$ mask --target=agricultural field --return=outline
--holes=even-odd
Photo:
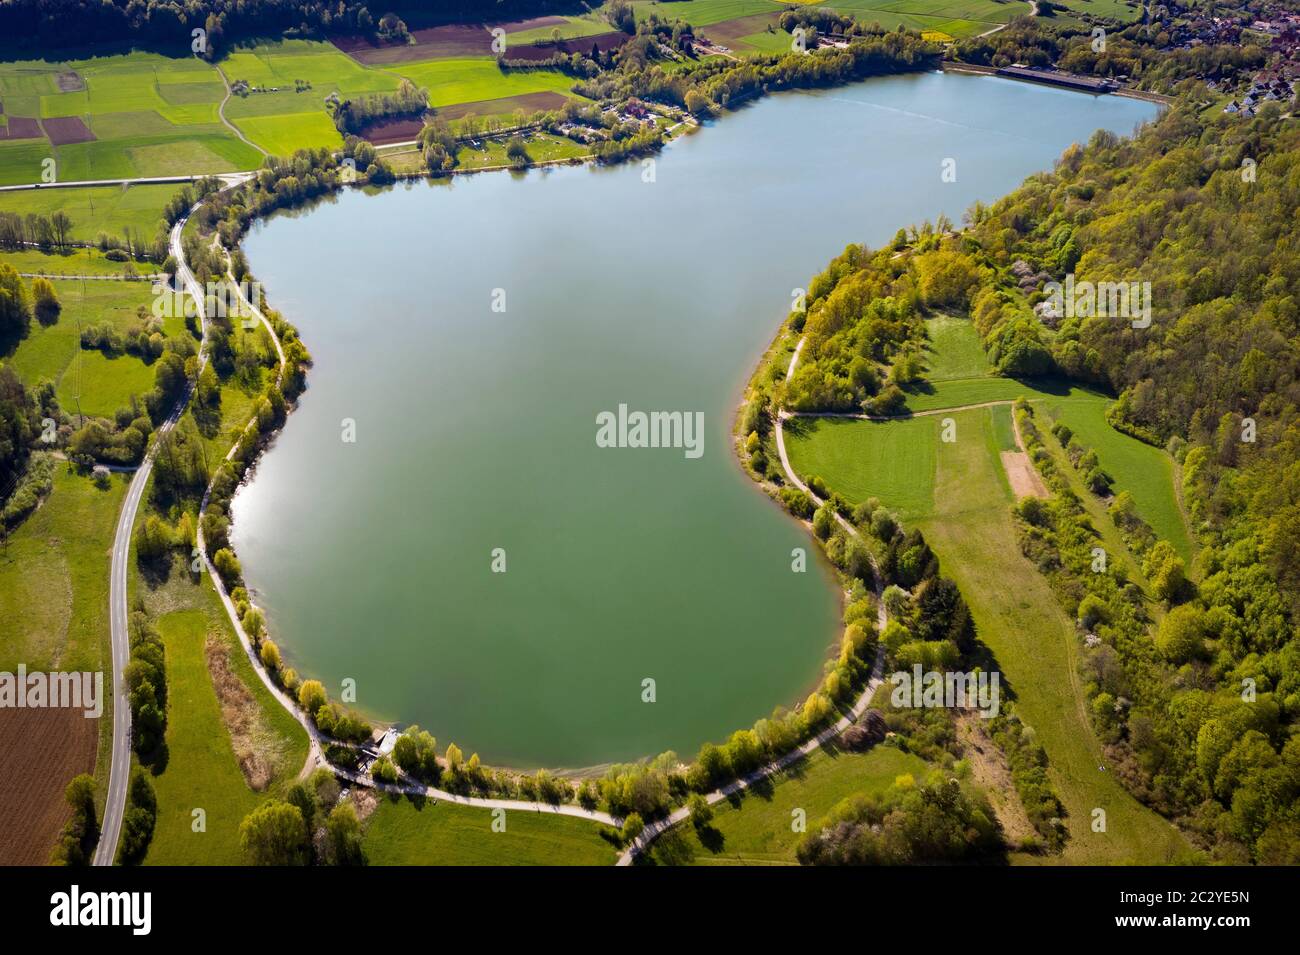
[[[890,30],[900,25],[920,31],[939,31],[953,37],[965,37],[991,31],[1017,17],[1029,14],[1029,5],[1021,0],[832,0],[824,5],[841,13],[851,13],[862,23],[876,22]],[[1140,6],[1120,0],[1061,0],[1061,4],[1073,11],[1130,22],[1140,14]],[[1048,22],[1058,25],[1080,26],[1081,20],[1060,12]]]
[[[428,89],[433,107],[453,107],[469,103],[478,115],[506,114],[518,109],[560,105],[574,81],[556,71],[502,73],[487,49],[482,56],[399,61],[391,66],[362,64],[329,42],[285,40],[238,46],[214,66],[192,57],[172,58],[141,52],[67,62],[27,61],[0,66],[0,96],[9,133],[31,133],[31,138],[0,138],[0,185],[42,181],[43,160],[53,158],[59,181],[216,173],[255,168],[263,161],[260,150],[284,156],[300,148],[339,147],[343,142],[324,103],[327,96],[356,97],[396,90],[403,78]],[[91,205],[99,196],[46,197],[43,191],[0,199],[0,209],[51,211],[62,203]],[[79,224],[78,238],[91,239],[89,221],[108,218],[108,232],[121,229],[113,215],[81,215],[68,211]],[[246,143],[223,121],[219,108],[227,94],[224,81],[248,86],[248,90],[225,99],[224,118],[255,146]],[[153,213],[143,225],[151,236],[162,202],[143,194],[138,209],[152,208]],[[548,94],[545,105],[518,98]],[[170,198],[176,187],[154,186]]]
[[[618,856],[614,846],[600,836],[600,827],[587,820],[543,812],[507,811],[505,831],[493,832],[491,810],[428,800],[415,801],[404,797],[383,797],[365,825],[364,848],[370,865],[612,865]]]
[[[703,834],[687,821],[655,842],[646,862],[663,865],[797,865],[796,850],[802,835],[791,826],[795,809],[803,809],[809,832],[841,801],[858,793],[885,792],[899,776],[908,775],[923,781],[930,767],[923,759],[890,746],[879,745],[862,754],[823,748],[747,793],[715,805],[713,819]]]
[[[215,173],[255,167],[261,156],[220,122],[218,108],[226,91],[214,67],[194,57],[166,57],[157,53],[136,52],[69,61],[30,60],[0,65],[0,99],[7,117],[33,119],[39,123],[39,137],[0,141],[0,184],[42,182],[43,160],[53,158],[58,181],[124,178],[159,175]]]
[[[397,90],[402,77],[383,69],[363,66],[327,42],[302,40],[285,40],[238,47],[216,64],[230,84],[247,83],[251,92],[232,95],[225,108],[226,117],[254,142],[272,154],[287,155],[300,148],[341,147],[342,140],[325,105],[325,98],[335,92],[343,99]]]
[[[0,670],[13,672],[20,662],[32,669],[58,667],[74,671],[103,670],[108,651],[108,557],[118,509],[128,481],[124,475],[113,475],[106,489],[56,462],[53,489],[42,505],[0,543]],[[7,821],[0,829],[0,863],[44,864],[67,813],[62,791],[75,774],[96,771],[96,752],[107,745],[111,728],[110,700],[100,721],[88,720],[75,710],[0,709],[0,817]],[[106,778],[107,765],[98,766],[100,778]]]
[[[1028,5],[1020,0],[831,0],[825,5],[838,12],[852,14],[862,23],[876,22],[888,30],[901,26],[920,31],[938,31],[953,37],[966,37],[990,31],[1029,11]]]
[[[162,210],[181,187],[174,184],[145,184],[137,185],[62,188],[0,192],[0,211],[49,216],[61,210],[73,221],[70,236],[75,241],[94,242],[100,232],[120,237],[126,227],[148,239],[153,237],[162,218]]]
[[[1187,849],[1182,837],[1165,821],[1136,802],[1105,769],[1101,749],[1088,722],[1077,672],[1077,638],[1074,625],[1060,607],[1047,582],[1020,553],[1010,510],[1011,496],[999,456],[1000,443],[989,408],[953,412],[957,439],[949,444],[938,440],[937,425],[930,432],[935,465],[928,478],[922,470],[906,499],[894,500],[898,481],[873,481],[869,464],[884,457],[880,452],[838,453],[815,447],[822,442],[868,445],[873,441],[889,441],[888,429],[914,427],[925,419],[879,424],[857,422],[786,441],[795,470],[804,475],[819,473],[831,488],[856,501],[868,493],[901,512],[914,511],[913,524],[921,529],[938,556],[944,573],[956,580],[970,605],[980,638],[990,649],[1016,697],[1020,716],[1031,725],[1047,752],[1056,786],[1067,809],[1071,837],[1062,860],[1068,863],[1163,863],[1172,861]],[[1105,835],[1090,831],[1091,810],[1105,807],[1109,826]],[[917,456],[924,432],[914,431],[899,444]],[[929,509],[916,514],[916,502],[929,495]]]

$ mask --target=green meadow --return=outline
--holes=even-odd
[[[820,476],[845,498],[857,502],[876,496],[889,503],[905,522],[929,515],[932,509],[935,462],[941,418],[927,416],[898,421],[880,422],[830,418],[797,418],[788,420],[784,428],[786,446],[795,470],[803,477]]]
[[[851,13],[860,21],[866,23],[877,22],[888,30],[899,26],[922,31],[940,31],[955,37],[965,37],[989,31],[1029,12],[1022,0],[830,0],[825,6],[842,13]],[[1077,12],[1129,21],[1136,19],[1141,7],[1127,5],[1123,0],[1061,0],[1061,5]],[[1078,21],[1074,18],[1059,14],[1054,22],[1077,25]]]
[[[565,137],[548,134],[538,134],[524,142],[530,162],[541,162],[580,158],[588,154],[588,148]],[[457,155],[460,169],[472,169],[508,165],[511,159],[506,155],[506,142],[501,140],[482,141],[482,146],[478,148],[466,145],[459,149]]]
[[[108,322],[123,330],[136,319],[137,307],[149,308],[153,300],[149,282],[114,282],[98,280],[51,280],[63,307],[57,322],[47,328],[33,320],[30,331],[10,358],[5,359],[29,386],[45,378],[55,383],[59,403],[69,414],[110,417],[119,408],[129,404],[132,396],[146,392],[154,386],[154,370],[130,353],[109,359],[103,353],[81,348],[80,330],[84,325]],[[174,322],[171,332],[180,325]]]
[[[1104,469],[1114,480],[1115,492],[1127,491],[1133,496],[1138,512],[1152,527],[1158,536],[1170,542],[1189,564],[1194,550],[1192,539],[1174,491],[1174,466],[1172,458],[1164,451],[1115,430],[1105,418],[1105,404],[1097,402],[1058,401],[1048,398],[1038,403],[1050,420],[1059,419],[1071,428],[1080,443],[1095,449]]]
[[[157,823],[146,861],[150,865],[202,864],[231,865],[243,862],[238,837],[238,825],[260,802],[279,794],[296,778],[306,760],[307,738],[299,725],[270,695],[252,669],[229,624],[207,576],[199,585],[179,581],[172,590],[203,588],[202,599],[172,594],[192,608],[197,601],[202,609],[177,609],[156,617],[165,644],[168,686],[167,760],[162,772],[152,777],[158,801]],[[234,671],[256,701],[260,729],[257,742],[272,754],[275,773],[265,793],[251,791],[239,766],[208,668],[205,645],[210,634],[227,642]],[[193,827],[195,808],[205,811],[205,830],[197,833]],[[183,563],[178,563],[172,574],[184,575]]]
[[[296,81],[305,81],[314,87],[309,93],[293,94],[300,98],[312,100],[319,108],[325,96],[334,91],[348,95],[396,90],[401,78],[387,70],[363,66],[327,42],[306,40],[280,40],[240,46],[217,62],[231,84],[241,79],[253,86],[293,90]],[[248,101],[256,102],[268,94],[250,94]]]
[[[509,32],[507,40],[509,45],[522,45],[539,40],[548,41],[557,36],[562,39],[579,38],[609,32],[614,29],[602,13],[598,11],[577,16],[564,16],[565,24]]]
[[[705,831],[700,833],[688,820],[653,843],[647,861],[662,865],[797,865],[796,851],[803,834],[795,829],[796,811],[801,809],[809,832],[841,801],[856,794],[885,792],[899,776],[909,775],[922,780],[931,768],[924,760],[893,747],[880,745],[860,754],[824,748],[742,794],[714,805],[714,817]]]
[[[909,412],[924,412],[991,402],[1012,401],[1021,396],[1029,400],[1049,398],[1063,402],[1090,401],[1104,405],[1108,400],[1105,396],[1069,382],[1049,379],[1022,380],[986,375],[986,376],[924,382],[910,388],[906,403]]]
[[[62,210],[72,221],[71,238],[77,241],[94,242],[101,231],[119,237],[127,226],[149,239],[153,237],[162,218],[162,210],[181,187],[174,184],[146,184],[130,186],[109,186],[27,190],[0,192],[0,211],[23,214],[34,213],[47,216]]]
[[[156,264],[148,262],[119,262],[110,260],[96,249],[83,247],[74,247],[64,252],[43,252],[32,248],[19,251],[7,250],[0,256],[0,260],[26,275],[41,275],[51,278],[89,276],[107,276],[118,277],[133,275],[137,277],[134,281],[147,289],[150,284],[138,276],[153,274],[159,268]]]
[[[783,53],[791,50],[792,36],[775,27],[772,31],[762,31],[743,36],[736,42],[759,52],[766,53]]]
[[[400,64],[400,73],[418,86],[428,88],[430,103],[435,107],[440,107],[544,91],[569,94],[573,79],[556,71],[546,70],[529,70],[503,73],[491,57],[477,58],[452,58]]]
[[[492,810],[443,802],[385,796],[365,824],[364,848],[370,865],[612,865],[618,857],[614,847],[600,836],[600,827],[591,821],[547,812],[507,811],[504,831],[494,831]]]
[[[32,668],[90,671],[105,670],[109,659],[109,554],[119,508],[129,482],[129,475],[113,474],[105,488],[63,463],[56,463],[52,490],[40,506],[0,542],[0,670],[13,672],[20,662]],[[107,752],[112,733],[112,699],[108,699],[98,728],[99,752]],[[94,771],[102,797],[107,779],[108,760],[97,759]]]
[[[100,489],[89,477],[76,474],[65,464],[56,462],[53,490],[43,504],[0,543],[0,670],[12,672],[21,661],[31,668],[56,666],[69,670],[99,670],[104,663],[108,639],[108,589],[109,553],[119,505],[128,483],[125,475],[113,475],[107,488]]]
[[[682,18],[697,28],[729,20],[760,14],[780,13],[787,5],[766,0],[674,0],[670,3],[657,0],[634,0],[633,6],[638,20],[644,20],[652,13],[669,20]]]
[[[968,319],[945,315],[939,315],[926,320],[927,344],[924,353],[926,379],[932,382],[988,376],[995,374],[973,325]]]

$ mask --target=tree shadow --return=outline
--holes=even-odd
[[[702,846],[711,853],[716,854],[721,853],[725,845],[725,836],[721,831],[709,825],[695,827],[696,834]]]

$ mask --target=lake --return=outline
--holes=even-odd
[[[839,633],[840,596],[828,569],[812,560],[806,573],[791,572],[791,549],[812,546],[806,533],[748,481],[733,456],[728,437],[744,383],[801,287],[850,241],[881,246],[900,228],[997,198],[1101,127],[1125,134],[1157,113],[1153,104],[972,75],[927,73],[760,100],[667,147],[652,167],[567,167],[403,184],[374,194],[352,191],[256,226],[246,240],[247,255],[270,300],[298,327],[316,362],[300,406],[235,501],[233,539],[248,582],[288,663],[339,698],[344,680],[355,680],[357,707],[376,718],[417,724],[489,762],[518,767],[584,767],[677,749],[684,757],[810,692]],[[596,417],[634,411],[684,412],[683,424],[703,419],[697,448],[599,447]],[[941,181],[945,160],[955,160],[956,181]]]

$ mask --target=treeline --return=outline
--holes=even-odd
[[[27,246],[33,246],[47,252],[55,250],[65,251],[73,245],[70,235],[73,224],[71,218],[61,211],[57,211],[48,216],[36,213],[23,214],[11,212],[0,212],[0,249],[19,250]]]
[[[286,33],[355,34],[375,36],[394,32],[391,20],[385,26],[383,14],[395,12],[420,23],[492,22],[556,12],[582,12],[582,5],[574,0],[444,0],[433,12],[423,0],[391,0],[372,11],[363,0],[197,0],[181,5],[165,0],[1,0],[0,5],[0,33],[22,49],[60,48],[75,45],[78,39],[93,36],[99,41],[127,40],[156,45],[191,47],[193,29],[204,29],[207,34],[207,56],[212,59],[234,40]],[[70,35],[69,24],[77,24],[76,32]]]
[[[96,811],[95,782],[92,776],[83,773],[73,778],[65,789],[65,800],[71,811],[70,818],[65,824],[51,855],[51,864],[77,867],[90,866],[99,836],[99,824]]]
[[[377,93],[339,101],[333,103],[333,116],[335,125],[341,133],[360,133],[369,124],[388,119],[422,116],[429,108],[427,89],[415,87],[409,80],[402,79],[397,90],[391,93]]]
[[[33,443],[42,433],[40,409],[10,366],[4,364],[0,369],[0,502],[8,502],[27,466]]]
[[[166,763],[167,685],[164,644],[160,633],[145,610],[142,598],[137,597],[129,621],[130,659],[123,672],[131,713],[132,744],[141,764],[148,766]]]

